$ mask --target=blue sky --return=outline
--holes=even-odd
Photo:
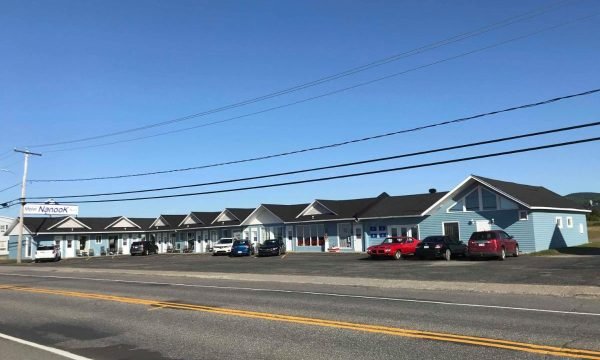
[[[0,5],[0,128],[2,135],[0,154],[13,148],[87,137],[172,119],[270,93],[393,55],[539,8],[548,1],[260,1],[254,2],[218,1],[4,1]],[[599,87],[600,15],[531,37],[366,86],[283,109],[179,133],[137,141],[130,139],[256,112],[427,64],[600,11],[600,3],[589,0],[573,1],[541,16],[338,80],[273,99],[160,128],[79,144],[35,148],[44,155],[31,160],[29,179],[106,176],[201,165],[290,151],[442,121]],[[426,192],[431,187],[447,191],[470,174],[543,186],[562,194],[581,191],[600,191],[598,179],[600,166],[599,143],[588,144],[492,159],[321,183],[217,195],[123,203],[81,204],[80,216],[126,215],[155,217],[159,214],[220,210],[226,207],[254,207],[261,203],[297,203],[319,198],[331,199],[376,196],[383,191],[396,195]],[[250,163],[165,175],[106,181],[63,183],[29,183],[28,196],[51,196],[128,190],[221,180],[385,156],[595,121],[600,109],[600,94],[454,125],[326,150]],[[414,164],[600,135],[600,129],[592,129],[344,169],[245,183],[251,185]],[[22,157],[8,154],[1,156],[0,189],[18,183],[22,170]],[[67,151],[53,150],[117,141],[113,145]],[[19,188],[0,193],[1,201],[18,198]],[[0,211],[0,215],[17,216],[17,207]],[[231,187],[191,188],[189,192]]]

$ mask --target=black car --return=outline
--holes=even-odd
[[[258,252],[258,256],[263,256],[280,255],[286,253],[286,248],[285,244],[283,240],[267,240],[263,242],[265,243],[259,245]]]
[[[158,250],[158,247],[153,243],[149,241],[135,241],[131,243],[130,252],[131,256],[138,255],[142,255],[157,254]]]
[[[443,258],[449,261],[451,257],[457,255],[465,257],[467,254],[468,249],[467,245],[457,239],[450,238],[449,236],[431,236],[426,238],[420,243],[416,249],[415,254],[419,259],[430,258]]]

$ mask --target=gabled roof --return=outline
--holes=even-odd
[[[80,219],[76,218],[72,216],[66,216],[59,221],[47,228],[47,230],[57,229],[61,227],[61,225],[63,225],[70,222],[75,224],[79,226],[77,228],[84,228],[90,230],[91,228],[90,226],[86,224]],[[69,228],[75,228],[74,226],[73,226]]]
[[[219,212],[192,212],[182,220],[179,225],[179,229],[193,229],[205,227],[209,227],[214,220],[222,213]],[[189,218],[193,218],[196,223],[192,224],[187,224],[183,223]]]
[[[270,211],[285,222],[294,221],[299,213],[310,204],[304,203],[302,204],[283,205],[281,204],[263,204],[262,206],[266,207]]]
[[[567,211],[590,212],[580,205],[545,188],[540,186],[534,186],[510,182],[502,181],[474,175],[470,175],[453,189],[422,213],[427,214],[434,210],[437,206],[447,199],[461,192],[474,184],[478,183],[515,202],[526,208],[534,210],[560,210]]]
[[[385,192],[376,197],[344,200],[329,200],[317,199],[307,207],[296,217],[295,221],[310,221],[329,220],[354,219],[358,217],[361,212],[365,211],[390,195]],[[316,203],[331,211],[331,213],[309,215],[305,215],[307,209],[313,207]]]
[[[187,215],[161,215],[153,221],[150,226],[153,230],[175,229],[177,228],[182,221]],[[161,225],[156,225],[160,223],[164,223]]]
[[[503,181],[472,175],[473,178],[499,192],[504,193],[526,204],[527,207],[534,209],[564,209],[582,211],[588,211],[577,203],[547,189],[543,187],[527,185]]]
[[[432,193],[397,196],[391,196],[384,198],[368,209],[362,212],[358,216],[359,219],[372,218],[398,217],[415,216],[421,216],[423,212],[448,193],[445,192]]]
[[[212,225],[225,226],[233,226],[240,225],[256,208],[226,208],[212,221]],[[228,220],[224,220],[224,218],[229,218]]]
[[[120,226],[116,228],[136,228],[141,229],[141,226],[136,223],[132,220],[124,216],[121,216],[114,221],[109,224],[104,228],[107,229],[112,227],[116,227],[117,224],[125,224],[129,226]]]

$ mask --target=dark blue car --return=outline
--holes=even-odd
[[[249,256],[254,254],[254,249],[250,241],[248,240],[235,240],[232,246],[230,256]]]

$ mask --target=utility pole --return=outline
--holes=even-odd
[[[20,264],[22,256],[22,245],[24,226],[24,207],[26,203],[26,184],[28,168],[28,160],[30,155],[42,156],[42,154],[30,152],[29,150],[24,150],[14,149],[15,152],[24,153],[24,168],[22,181],[21,186],[21,194],[20,201],[21,205],[20,212],[20,221],[18,241],[17,248],[17,263]]]

